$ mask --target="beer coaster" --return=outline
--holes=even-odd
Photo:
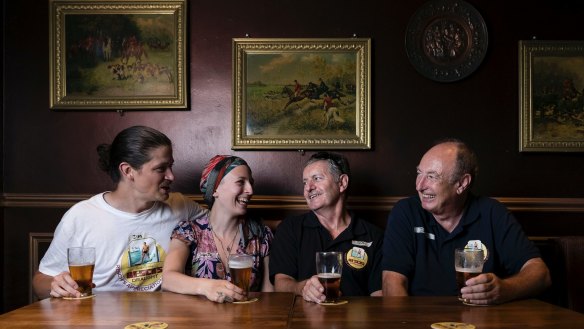
[[[473,329],[477,328],[474,325],[466,323],[454,322],[438,322],[440,323],[435,323],[431,324],[431,328],[436,329]]]
[[[235,301],[231,303],[235,304],[247,304],[255,302],[259,300],[257,297],[256,298],[252,298],[245,301]]]
[[[347,304],[349,302],[346,300],[340,300],[336,302],[324,302],[318,303],[321,305],[327,306],[331,306]]]
[[[490,306],[487,304],[476,304],[464,301],[462,302],[464,305],[471,306],[479,307]]]
[[[78,297],[62,297],[62,299],[69,300],[78,300],[94,298],[95,296],[95,294],[91,294],[93,295]]]
[[[168,327],[168,323],[154,321],[150,321],[148,322],[143,322],[131,324],[124,327],[124,329],[163,329]]]

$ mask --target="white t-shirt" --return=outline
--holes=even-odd
[[[203,216],[208,211],[179,193],[172,193],[165,202],[156,202],[152,208],[137,214],[120,211],[107,204],[104,199],[104,192],[76,204],[67,211],[56,228],[51,244],[39,265],[39,271],[47,275],[54,276],[64,271],[69,271],[67,264],[67,247],[96,247],[96,261],[93,280],[96,286],[93,291],[152,291],[158,289],[162,282],[162,268],[169,246],[171,233],[179,221]]]

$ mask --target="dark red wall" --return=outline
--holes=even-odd
[[[425,0],[389,1],[301,0],[289,1],[257,0],[189,1],[189,36],[190,109],[186,111],[147,111],[127,112],[123,117],[114,112],[59,112],[49,110],[49,30],[48,0],[5,1],[3,93],[3,193],[76,194],[92,194],[110,188],[109,179],[97,169],[96,144],[110,142],[118,131],[131,125],[140,124],[150,125],[167,133],[175,143],[176,175],[175,190],[197,195],[201,169],[206,160],[218,153],[231,153],[244,157],[251,165],[256,180],[255,193],[263,195],[299,195],[301,191],[301,166],[311,153],[302,154],[296,151],[231,151],[232,75],[231,40],[236,37],[281,38],[295,37],[310,38],[350,37],[354,34],[372,39],[371,88],[372,150],[343,152],[350,158],[354,176],[351,183],[353,194],[365,196],[404,196],[414,193],[415,168],[422,154],[433,140],[447,136],[459,137],[474,146],[479,156],[481,171],[476,187],[477,193],[501,197],[539,197],[580,198],[584,196],[580,168],[584,168],[584,155],[577,153],[519,153],[518,41],[528,39],[583,39],[584,6],[577,0],[467,0],[484,16],[489,32],[489,45],[487,55],[477,71],[466,79],[452,83],[436,83],[418,74],[407,59],[404,47],[405,30],[409,19]],[[58,220],[61,211],[10,209],[2,212],[4,288],[10,286],[15,273],[27,275],[26,268],[14,271],[9,260],[19,257],[19,247],[27,248],[28,231],[51,231]],[[3,301],[22,297],[18,290],[4,293]]]

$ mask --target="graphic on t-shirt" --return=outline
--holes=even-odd
[[[160,285],[162,278],[162,270],[165,253],[163,248],[158,244],[154,238],[149,237],[145,234],[138,234],[130,236],[127,250],[122,256],[118,273],[118,277],[122,280],[127,287],[139,291],[148,291],[155,290]]]

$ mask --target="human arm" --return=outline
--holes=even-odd
[[[285,274],[279,273],[275,275],[275,282],[274,286],[276,291],[289,292],[293,292],[294,294],[302,296],[304,300],[312,302],[317,303],[324,301],[326,297],[324,294],[324,287],[320,283],[317,276],[315,275],[308,279],[298,282],[293,278]]]
[[[513,300],[535,296],[545,290],[551,284],[551,280],[548,268],[541,258],[532,258],[525,263],[517,274],[505,279],[501,279],[493,273],[485,273],[466,281],[467,286],[461,289],[462,294],[462,298],[474,304],[499,304]]]
[[[36,296],[40,299],[44,299],[50,297],[81,297],[81,293],[76,290],[78,287],[77,283],[73,280],[69,272],[63,272],[53,277],[54,276],[47,275],[37,271],[33,278],[33,289]]]
[[[264,292],[272,292],[274,291],[274,287],[271,283],[269,279],[269,256],[263,258],[263,277],[261,291]]]
[[[407,277],[400,273],[392,271],[383,271],[383,277],[382,281],[383,289],[383,296],[408,296],[408,281]]]
[[[203,278],[197,278],[186,275],[184,272],[185,265],[188,258],[189,250],[188,245],[184,242],[176,238],[171,240],[168,254],[164,262],[162,289],[165,290],[183,294],[202,295],[211,301],[220,302],[237,300],[241,300],[245,297],[242,290],[228,281]]]

